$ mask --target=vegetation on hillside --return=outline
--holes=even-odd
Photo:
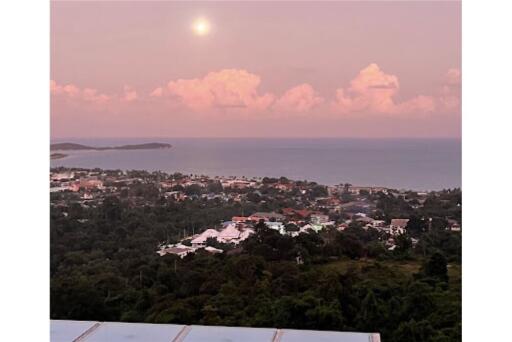
[[[240,202],[195,199],[178,202],[161,197],[152,184],[140,183],[118,196],[108,196],[97,206],[83,206],[70,200],[75,194],[51,194],[54,201],[66,199],[68,206],[51,206],[51,319],[64,319],[196,324],[380,332],[384,341],[461,341],[461,286],[460,281],[461,235],[457,232],[446,231],[442,223],[426,226],[425,215],[435,213],[440,220],[448,216],[460,215],[459,196],[451,192],[429,199],[422,209],[414,209],[407,201],[382,194],[374,195],[381,217],[416,217],[411,224],[411,234],[398,237],[396,250],[386,250],[377,230],[365,229],[355,222],[342,232],[332,229],[292,237],[280,234],[261,224],[256,227],[257,232],[240,246],[222,246],[226,253],[213,255],[200,251],[183,259],[173,255],[159,256],[155,253],[160,242],[177,242],[183,235],[220,222],[234,215],[263,210],[276,210],[288,204],[287,199],[260,201],[269,194],[265,190],[253,195],[254,201]],[[146,204],[140,205],[133,202],[133,196],[144,198]],[[184,189],[191,193],[206,191],[199,189]],[[414,248],[411,237],[420,239]]]

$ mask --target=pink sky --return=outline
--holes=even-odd
[[[460,2],[357,2],[187,2],[53,2],[51,16],[51,132],[52,138],[73,137],[428,137],[461,137],[460,95],[461,21]],[[197,36],[190,27],[198,17],[206,18],[212,27],[209,35]]]

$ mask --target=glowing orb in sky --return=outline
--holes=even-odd
[[[205,19],[201,18],[195,20],[192,27],[194,32],[198,35],[201,36],[207,35],[208,34],[210,30],[210,26],[209,22]]]

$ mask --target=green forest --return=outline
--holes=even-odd
[[[397,249],[390,251],[383,247],[378,231],[363,228],[356,223],[342,232],[332,229],[290,237],[269,229],[261,222],[256,225],[256,233],[237,247],[221,244],[224,253],[215,255],[202,252],[188,255],[182,259],[174,255],[159,256],[155,252],[162,241],[177,241],[186,229],[199,229],[251,210],[278,210],[279,205],[269,200],[262,204],[200,200],[189,200],[178,202],[161,198],[149,188],[142,188],[139,195],[153,200],[151,205],[136,205],[126,196],[108,196],[97,206],[83,206],[77,203],[51,207],[51,319],[61,319],[191,324],[372,332],[379,332],[383,341],[461,341],[461,233],[446,231],[442,224],[425,229],[415,215],[423,214],[405,207],[403,203],[383,195],[376,199],[383,218],[406,213],[410,218],[410,234],[397,237]],[[421,210],[453,213],[456,201],[460,201],[460,191],[455,194],[448,192],[442,202],[431,199]],[[73,195],[52,194],[54,200]],[[413,247],[411,237],[417,238],[419,242]]]

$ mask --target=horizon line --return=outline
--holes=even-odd
[[[364,137],[356,136],[312,136],[270,136],[266,137],[262,136],[99,136],[85,136],[73,137],[69,136],[65,137],[54,137],[50,136],[50,140],[77,139],[284,139],[349,139],[372,140],[396,139],[433,140],[462,140],[462,136],[443,136],[429,137],[399,136],[395,137],[383,136],[370,137],[362,136]]]

